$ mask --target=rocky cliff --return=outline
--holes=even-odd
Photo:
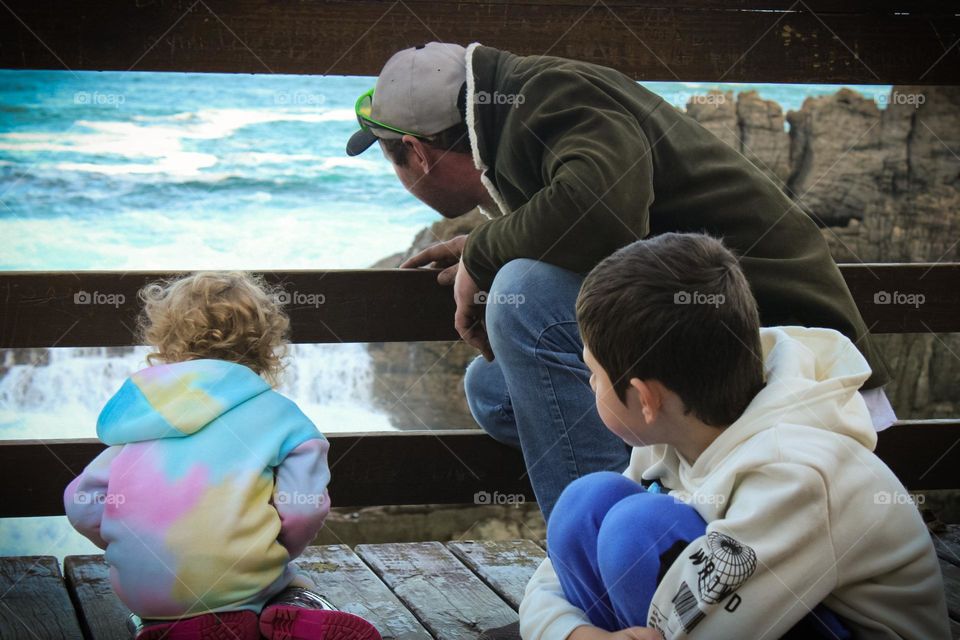
[[[948,262],[960,258],[960,87],[915,87],[897,86],[882,106],[846,88],[828,96],[807,99],[800,110],[784,114],[777,103],[761,99],[756,93],[712,93],[710,99],[692,98],[686,112],[752,161],[774,180],[818,222],[837,262]],[[370,345],[378,386],[375,393],[379,405],[391,413],[394,424],[411,428],[440,427],[465,428],[475,426],[466,408],[461,374],[475,352],[464,344],[422,343]],[[914,334],[880,336],[895,379],[886,389],[900,418],[955,417],[960,411],[956,382],[960,376],[960,334]],[[406,256],[434,242],[467,232],[482,219],[475,213],[458,220],[438,222],[418,235]],[[405,255],[398,254],[380,262],[378,266],[397,266]]]

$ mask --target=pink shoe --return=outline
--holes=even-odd
[[[306,589],[298,587],[289,587],[271,601],[260,613],[259,624],[260,633],[269,640],[381,640],[381,636],[373,625],[359,616],[338,610],[324,598]]]
[[[205,614],[189,618],[167,622],[142,623],[136,626],[136,640],[260,640],[257,615],[251,610],[237,611]]]

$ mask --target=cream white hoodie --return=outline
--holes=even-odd
[[[729,426],[690,466],[672,446],[656,445],[635,448],[624,475],[634,480],[657,479],[675,497],[693,506],[708,524],[704,536],[692,542],[667,571],[648,610],[648,626],[658,628],[665,638],[746,639],[777,639],[821,601],[846,620],[856,638],[897,638],[932,640],[950,637],[943,583],[936,554],[923,520],[902,484],[873,452],[877,437],[863,399],[857,391],[871,373],[865,359],[845,336],[828,328],[778,327],[761,329],[766,385],[736,422]],[[549,559],[543,561],[529,583],[519,611],[523,640],[564,640],[575,627],[590,623],[586,615],[566,600]]]

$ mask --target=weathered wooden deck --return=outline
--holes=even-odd
[[[475,638],[481,630],[514,622],[526,583],[545,554],[542,546],[530,540],[505,541],[464,541],[358,545],[353,551],[346,545],[312,546],[295,562],[336,606],[371,620],[386,640],[416,638],[446,640]],[[110,587],[107,568],[102,555],[67,556],[62,569],[50,555],[0,558],[0,636],[5,640],[34,640],[51,638],[117,640],[130,637],[124,623],[129,612]]]
[[[543,544],[529,540],[431,542],[359,545],[353,550],[343,545],[312,546],[295,562],[337,607],[371,620],[385,639],[462,640],[476,638],[482,630],[514,622],[526,583],[545,554]],[[129,612],[110,587],[108,569],[101,555],[67,556],[62,571],[55,558],[46,556],[0,558],[0,636],[5,640],[44,640],[48,638],[115,640],[129,638],[124,622]],[[948,530],[934,537],[946,586],[954,637],[960,637],[960,525],[951,525]]]

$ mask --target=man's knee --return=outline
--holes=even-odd
[[[544,320],[538,316],[551,317],[549,310],[558,304],[569,305],[569,316],[573,317],[573,300],[563,300],[557,295],[559,282],[570,288],[576,288],[577,275],[559,267],[540,261],[528,259],[516,259],[509,262],[499,270],[487,295],[485,317],[487,332],[492,344],[505,344],[512,339],[525,335],[535,336],[543,328]]]
[[[537,261],[525,259],[518,259],[507,263],[497,273],[486,298],[485,321],[489,338],[494,343],[502,342],[505,337],[512,336],[525,327],[522,318],[523,306],[532,293],[529,289],[529,278],[531,270],[537,268]]]
[[[496,362],[488,362],[482,357],[477,357],[468,366],[464,379],[464,386],[468,407],[474,419],[487,434],[500,442],[513,446],[519,446],[519,442],[515,422],[510,416],[505,415],[504,404],[508,396],[502,374]]]

